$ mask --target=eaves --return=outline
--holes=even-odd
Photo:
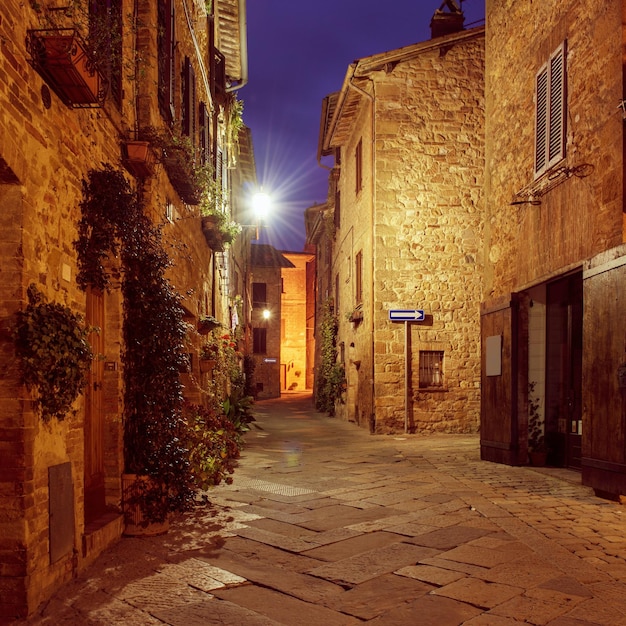
[[[381,53],[358,59],[349,65],[340,91],[327,98],[323,107],[323,112],[329,117],[321,130],[321,137],[318,152],[323,155],[328,154],[334,149],[343,145],[350,135],[354,121],[358,111],[371,74],[378,71],[391,71],[397,64],[409,61],[427,52],[437,49],[444,50],[462,42],[475,38],[484,37],[485,27],[481,26],[473,29],[467,30]]]

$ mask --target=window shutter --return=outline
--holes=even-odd
[[[565,136],[565,47],[563,44],[555,53],[550,60],[550,98],[549,121],[548,166],[564,157]]]
[[[535,177],[540,176],[553,165],[565,157],[566,121],[566,76],[565,59],[566,48],[564,42],[551,56],[549,62],[542,67],[536,77],[536,116],[535,139]]]
[[[185,57],[183,77],[183,117],[182,121],[183,133],[191,138],[193,144],[194,143],[196,127],[195,120],[195,100],[196,96],[195,73],[189,57]]]
[[[535,173],[540,174],[545,170],[546,164],[547,117],[548,101],[548,70],[546,64],[537,75],[536,80],[536,108],[535,155]]]

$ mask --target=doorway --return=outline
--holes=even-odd
[[[578,271],[547,284],[546,298],[547,302],[546,329],[546,414],[545,418],[546,440],[549,450],[548,463],[555,466],[581,469],[582,419],[582,325],[583,313],[582,290],[582,272]]]
[[[104,513],[106,507],[105,494],[104,447],[104,422],[102,400],[103,372],[104,372],[103,361],[97,356],[104,353],[104,297],[102,293],[88,288],[86,302],[86,318],[88,325],[99,328],[99,332],[90,333],[89,340],[95,358],[92,359],[85,392],[84,454],[85,458],[84,483],[85,491],[85,522],[89,523]]]

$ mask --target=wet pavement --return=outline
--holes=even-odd
[[[215,624],[232,626],[434,625],[500,626],[518,624],[562,626],[626,625],[626,509],[617,503],[601,500],[580,483],[580,475],[569,470],[516,468],[479,461],[478,435],[373,436],[358,426],[314,412],[308,394],[290,394],[280,399],[255,404],[256,424],[246,436],[246,446],[232,485],[219,486],[209,493],[210,504],[173,520],[168,535],[148,538],[123,538],[79,577],[62,588],[27,624],[138,625],[206,626]]]

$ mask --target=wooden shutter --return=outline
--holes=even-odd
[[[196,121],[196,117],[195,113],[196,109],[196,81],[194,68],[189,57],[185,57],[183,73],[183,100],[182,123],[183,133],[191,138],[192,145],[195,141]]]
[[[175,84],[175,9],[173,0],[164,0],[158,3],[158,34],[159,106],[161,114],[167,121],[172,121],[175,116],[174,92]]]
[[[548,137],[548,167],[564,157],[565,146],[565,46],[563,43],[553,55],[550,60],[549,136]]]
[[[201,102],[199,108],[199,120],[200,142],[200,157],[202,165],[208,165],[210,162],[210,138],[209,117],[208,110],[204,102]]]
[[[566,97],[565,42],[551,55],[549,62],[542,66],[536,77],[536,116],[535,139],[535,174],[537,178],[565,156],[566,116]]]

